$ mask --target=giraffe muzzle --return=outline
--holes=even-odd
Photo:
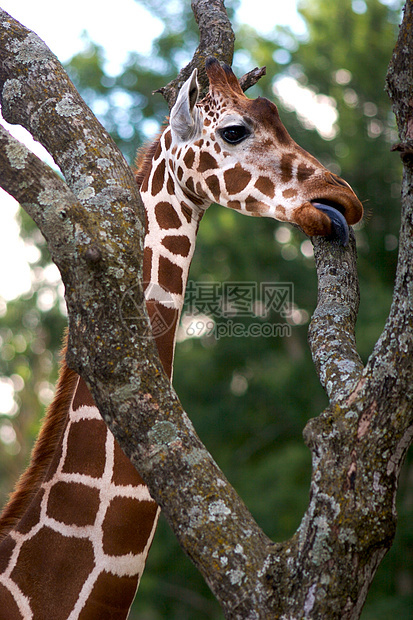
[[[331,222],[331,227],[332,231],[330,236],[327,238],[338,240],[345,248],[348,244],[349,240],[349,227],[346,219],[339,209],[328,204],[324,204],[317,202],[312,202],[313,206],[328,216]]]

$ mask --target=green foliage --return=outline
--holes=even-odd
[[[252,323],[282,323],[290,328],[290,337],[186,337],[177,347],[174,384],[202,439],[267,534],[277,541],[290,537],[297,527],[307,504],[311,470],[310,455],[301,438],[307,420],[322,411],[328,401],[317,380],[306,342],[307,323],[316,303],[316,274],[304,234],[272,221],[247,218],[219,207],[211,207],[202,222],[190,277],[196,283],[242,282],[247,283],[283,282],[294,283],[294,314],[246,317],[241,320],[246,329]],[[358,332],[359,351],[366,360],[384,324],[389,309],[396,263],[401,162],[389,147],[398,140],[384,85],[384,78],[396,36],[401,2],[304,0],[299,7],[307,27],[307,36],[299,38],[285,28],[274,28],[273,34],[263,37],[244,24],[238,26],[234,67],[239,75],[257,65],[267,65],[267,76],[251,90],[250,96],[264,95],[275,100],[273,88],[278,92],[281,117],[294,139],[331,169],[349,181],[365,204],[366,218],[357,229],[361,298]],[[67,69],[89,105],[112,134],[129,161],[133,162],[137,148],[160,129],[168,110],[161,96],[151,93],[169,81],[190,58],[197,44],[196,26],[188,2],[145,0],[141,3],[164,21],[164,31],[154,43],[150,58],[132,54],[119,76],[107,75],[104,51],[86,38],[84,51],[73,58]],[[53,382],[57,371],[50,361],[55,358],[64,322],[57,299],[47,310],[41,302],[42,289],[52,286],[42,279],[49,261],[45,247],[32,223],[22,214],[22,234],[28,243],[35,242],[41,253],[32,267],[36,276],[32,291],[22,299],[10,303],[0,322],[1,351],[0,372],[1,376],[22,375],[27,389],[16,394],[21,413],[11,422],[19,433],[20,454],[13,454],[13,445],[0,450],[0,489],[5,491],[25,461],[43,407],[41,386]],[[166,523],[161,519],[131,620],[222,618],[221,613],[202,579],[180,550]],[[413,594],[411,460],[400,483],[399,525],[395,544],[379,570],[362,618],[389,618],[390,610],[408,618]],[[294,103],[283,98],[280,79],[286,77],[326,98],[337,112],[336,129],[327,141],[294,111]],[[213,316],[217,324],[228,324],[231,318]],[[236,16],[237,2],[228,3],[230,15]]]

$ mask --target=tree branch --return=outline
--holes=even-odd
[[[397,272],[393,301],[389,317],[381,337],[377,344],[368,364],[369,369],[373,372],[385,374],[389,377],[396,377],[403,382],[407,398],[412,396],[413,365],[411,362],[413,354],[413,216],[413,198],[411,189],[413,185],[413,159],[406,145],[413,141],[413,43],[411,34],[413,26],[413,9],[412,0],[407,0],[405,7],[403,20],[386,79],[386,86],[396,118],[401,142],[401,156],[404,165],[402,187],[402,211]]]
[[[175,103],[178,93],[184,82],[188,79],[195,67],[198,71],[198,78],[202,93],[206,94],[209,84],[205,69],[205,61],[208,56],[214,56],[219,60],[231,66],[233,57],[235,36],[224,5],[224,0],[192,0],[191,5],[200,32],[200,41],[192,59],[188,65],[180,71],[179,75],[167,85],[155,92],[160,92],[166,100],[170,110]]]
[[[356,263],[356,250],[354,236],[352,233],[348,248],[344,248],[336,243],[332,243],[322,238],[315,238],[313,242],[318,279],[318,303],[310,324],[309,333],[309,342],[314,362],[321,382],[331,400],[340,401],[348,396],[350,388],[360,379],[363,368],[362,362],[356,348],[354,332],[359,303],[359,290]]]
[[[247,73],[239,79],[240,86],[244,92],[256,84],[266,73],[266,67],[257,68],[257,67]]]
[[[70,262],[74,251],[74,232],[70,222],[72,210],[79,207],[78,201],[62,179],[48,166],[27,149],[24,145],[14,138],[4,127],[0,125],[0,180],[2,188],[18,201],[42,231],[46,239],[52,258],[56,247],[58,253],[66,252],[65,263]]]
[[[125,181],[130,186],[134,186],[132,172],[113,141],[81,98],[59,62],[40,38],[0,9],[0,21],[2,25],[0,37],[1,54],[0,81],[3,86],[1,96],[2,115],[9,123],[22,125],[46,148],[62,171],[67,183],[81,203],[96,209],[97,203],[104,204],[111,210],[120,196],[108,203],[107,195],[108,181],[114,174]],[[143,207],[138,208],[141,201],[136,186],[133,192],[129,190],[122,198],[125,207],[131,202],[143,221]],[[100,173],[92,178],[97,165]],[[125,189],[119,184],[119,195]],[[98,151],[101,155],[100,160],[95,159]],[[53,131],[52,127],[59,127],[59,132]]]

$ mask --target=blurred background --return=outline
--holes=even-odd
[[[174,385],[202,440],[267,534],[276,542],[290,537],[299,525],[308,501],[311,460],[301,435],[307,421],[325,408],[328,400],[318,382],[307,344],[308,323],[316,303],[317,284],[311,244],[300,231],[270,220],[249,218],[213,205],[202,221],[190,277],[196,291],[222,282],[255,285],[252,312],[223,312],[206,305],[197,309],[224,333],[230,334],[230,322],[242,325],[246,335],[251,325],[285,325],[278,336],[269,338],[262,328],[259,336],[214,336],[214,330],[197,329],[185,313],[176,353]],[[397,259],[401,165],[398,155],[389,151],[397,139],[397,131],[383,83],[401,19],[401,0],[303,0],[297,4],[274,1],[268,15],[268,3],[227,0],[226,5],[237,36],[233,70],[240,76],[256,66],[267,66],[267,75],[247,95],[266,96],[277,103],[283,121],[293,138],[334,173],[340,174],[351,184],[365,206],[365,220],[356,227],[361,296],[357,333],[359,352],[366,362],[383,327],[390,306]],[[2,193],[0,202],[9,219],[0,224],[2,275],[0,279],[0,499],[2,504],[26,464],[46,406],[52,400],[62,335],[66,321],[62,285],[42,237],[28,217]],[[106,23],[112,19],[96,3],[90,27],[77,39],[74,53],[70,45],[59,55],[81,94],[116,141],[130,164],[138,148],[156,134],[169,111],[162,97],[151,93],[172,79],[191,58],[199,39],[189,3],[172,0],[127,0],[138,11],[133,21],[121,14],[126,0],[119,1],[120,25],[113,21],[106,40],[95,33],[95,22]],[[179,547],[162,517],[130,620],[217,620],[223,616],[204,582]],[[402,473],[398,498],[399,521],[395,543],[377,572],[362,615],[363,620],[384,620],[398,614],[402,618],[413,618],[413,461],[411,452]],[[2,7],[40,34],[59,56],[48,36],[60,37],[66,17],[52,10],[53,3],[2,2]],[[262,283],[288,283],[288,304],[265,313],[259,292]],[[39,29],[31,22],[30,10],[45,6]],[[82,11],[67,10],[83,28]],[[48,18],[50,35],[41,32]],[[285,16],[283,4],[292,9]]]

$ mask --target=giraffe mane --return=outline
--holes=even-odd
[[[144,144],[137,151],[133,169],[136,181],[139,187],[140,188],[147,173],[151,166],[153,158],[160,142],[160,139],[170,120],[166,119],[155,139]]]
[[[140,188],[146,175],[149,170],[154,155],[158,145],[160,137],[153,142],[149,143],[142,146],[138,151],[136,156],[134,168],[136,182]]]
[[[45,415],[41,429],[32,451],[29,466],[19,478],[0,517],[0,541],[5,538],[23,516],[40,487],[50,465],[59,440],[63,431],[64,425],[78,377],[74,371],[69,369],[63,360],[60,371],[55,396]],[[66,351],[66,344],[62,350],[62,358]]]

